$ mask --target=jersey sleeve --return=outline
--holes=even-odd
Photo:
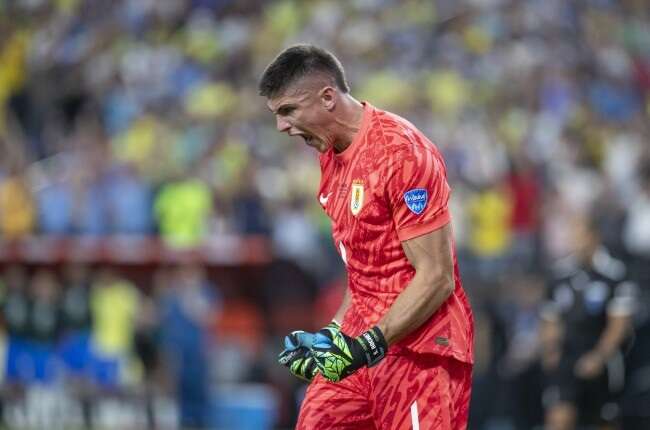
[[[400,241],[405,241],[429,233],[442,227],[450,222],[448,203],[450,195],[450,188],[447,182],[445,166],[437,150],[413,149],[408,151],[402,151],[394,156],[386,174],[387,180],[386,189],[394,223]]]
[[[639,298],[638,289],[637,285],[635,283],[628,281],[624,281],[614,287],[612,296],[609,301],[607,307],[607,311],[608,315],[621,317],[633,315]]]

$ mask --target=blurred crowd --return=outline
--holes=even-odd
[[[22,265],[9,265],[4,272],[2,306],[5,335],[3,339],[3,359],[7,369],[2,373],[3,424],[11,428],[103,428],[121,425],[125,428],[145,428],[166,422],[169,428],[175,421],[154,410],[155,386],[159,394],[166,390],[179,398],[177,414],[188,427],[202,423],[208,407],[207,355],[211,348],[211,333],[218,327],[219,302],[201,269],[193,265],[161,270],[154,280],[151,295],[143,294],[134,284],[109,267],[90,268],[79,264],[70,264],[59,273],[51,268],[28,270]]]
[[[649,342],[643,304],[648,301],[650,243],[650,11],[645,0],[436,0],[270,1],[248,0],[54,0],[0,1],[0,238],[9,240],[36,235],[104,236],[109,235],[159,235],[172,246],[189,247],[230,234],[268,236],[277,259],[292,263],[272,270],[278,294],[268,296],[268,309],[331,309],[339,293],[342,268],[331,245],[328,222],[315,198],[320,172],[315,152],[276,132],[273,118],[255,91],[259,74],[277,52],[291,43],[312,42],[333,50],[345,66],[354,96],[408,118],[439,146],[445,157],[453,190],[452,211],[464,282],[477,314],[477,354],[474,428],[530,428],[541,423],[540,412],[517,420],[512,409],[519,374],[539,360],[541,313],[551,288],[554,262],[576,250],[576,222],[594,221],[600,243],[627,269],[624,278],[636,285],[634,318],[638,345]],[[36,272],[30,284],[30,297],[66,296],[51,273]],[[288,425],[293,407],[286,399],[289,382],[270,377],[283,398],[278,419]],[[134,312],[138,287],[118,298],[125,313]],[[480,387],[497,383],[509,387],[498,402]],[[19,267],[5,270],[6,299],[12,290]],[[542,408],[540,387],[526,409]],[[140,309],[162,310],[165,305],[144,294],[153,304]],[[252,311],[251,316],[262,327],[269,316]],[[292,264],[301,270],[300,276],[281,272]],[[98,270],[97,283],[112,277]],[[102,362],[90,353],[88,363]],[[279,286],[281,279],[297,287]],[[304,283],[306,293],[294,293]]]

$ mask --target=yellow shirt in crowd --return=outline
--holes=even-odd
[[[132,345],[134,323],[138,300],[136,289],[130,282],[122,280],[117,280],[111,283],[98,285],[92,290],[91,305],[93,317],[93,342],[99,353],[114,357],[126,355]]]
[[[36,217],[34,203],[30,192],[23,180],[17,177],[8,177],[4,181],[0,181],[0,236],[11,239],[24,236],[33,232]]]
[[[471,221],[470,247],[475,254],[481,257],[497,257],[502,255],[508,250],[511,238],[510,219],[511,206],[506,194],[496,189],[491,189],[479,193],[470,200],[468,209]]]

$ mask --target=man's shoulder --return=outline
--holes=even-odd
[[[373,125],[371,133],[376,133],[376,136],[381,134],[381,139],[388,148],[390,153],[402,156],[415,154],[425,152],[432,152],[438,155],[438,148],[428,139],[424,133],[408,120],[392,112],[380,110],[375,108],[373,119]]]
[[[408,140],[412,139],[412,135],[423,135],[411,122],[395,113],[375,108],[372,120],[372,125],[374,130],[378,130],[387,135],[399,137]]]
[[[620,260],[617,259],[612,256],[609,250],[601,246],[594,254],[592,261],[592,270],[598,275],[605,280],[613,283],[622,281],[626,278],[627,269],[626,265]]]

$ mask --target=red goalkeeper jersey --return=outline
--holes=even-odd
[[[443,160],[438,150],[424,135],[405,119],[365,103],[363,117],[360,129],[350,146],[339,155],[330,150],[320,156],[322,175],[318,198],[320,203],[332,221],[334,243],[347,267],[348,281],[352,302],[342,322],[342,329],[349,335],[356,336],[376,324],[415,275],[415,270],[408,260],[402,248],[401,242],[439,229],[450,222],[448,203],[450,192]],[[415,352],[429,352],[451,357],[464,362],[473,363],[473,319],[470,307],[461,284],[455,249],[453,249],[455,290],[427,322],[389,349],[389,353],[399,353],[405,349]]]

